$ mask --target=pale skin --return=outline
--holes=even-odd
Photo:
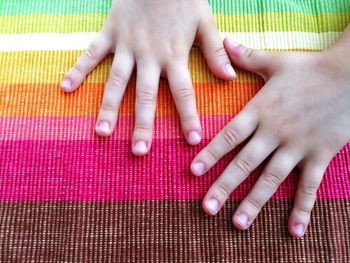
[[[265,85],[234,119],[195,157],[191,165],[192,173],[200,177],[215,165],[222,157],[245,141],[245,145],[209,189],[203,201],[203,208],[210,215],[216,215],[232,193],[265,159],[270,158],[259,179],[233,215],[232,222],[239,229],[244,230],[249,228],[263,207],[276,191],[279,186],[295,167],[300,167],[301,174],[295,195],[294,206],[289,217],[288,230],[293,237],[302,237],[305,233],[316,198],[316,193],[329,162],[350,139],[350,25],[333,47],[322,52],[308,53],[287,52],[283,53],[253,50],[226,39],[224,44],[233,64],[260,75],[265,81]]]
[[[201,176],[217,163],[220,158],[247,140],[247,144],[243,148],[211,187],[203,201],[203,208],[210,215],[217,214],[230,195],[250,173],[266,159],[272,157],[256,184],[248,195],[242,202],[233,216],[233,224],[240,229],[248,229],[264,205],[294,168],[298,166],[302,172],[296,193],[294,205],[289,221],[289,232],[296,237],[303,236],[309,223],[311,211],[315,202],[316,192],[329,162],[350,138],[350,60],[347,53],[350,48],[350,28],[346,29],[343,35],[332,48],[319,53],[274,53],[248,49],[229,40],[224,41],[226,51],[218,33],[213,16],[206,0],[132,0],[128,1],[114,1],[104,26],[88,49],[66,75],[62,83],[62,89],[67,92],[73,92],[79,87],[89,73],[110,53],[115,53],[110,75],[106,85],[100,111],[96,123],[96,132],[103,137],[113,134],[118,117],[118,112],[126,86],[134,68],[137,68],[135,123],[132,141],[132,152],[139,156],[147,154],[151,148],[153,123],[156,106],[156,99],[159,77],[166,76],[178,110],[184,135],[189,144],[194,145],[201,141],[201,128],[196,108],[194,94],[188,67],[188,55],[195,40],[199,44],[211,70],[215,75],[225,80],[233,80],[236,76],[231,63],[262,76],[266,82],[265,86],[244,108],[194,159],[191,165],[192,172],[197,176]]]
[[[80,86],[88,74],[110,53],[115,53],[108,81],[105,87],[101,106],[96,123],[96,133],[102,136],[108,136],[112,134],[115,128],[118,117],[118,112],[126,87],[135,67],[137,71],[135,121],[132,143],[132,150],[135,155],[141,156],[147,154],[151,147],[153,126],[156,107],[156,102],[159,79],[161,75],[167,78],[179,115],[184,135],[189,144],[196,145],[201,141],[202,133],[201,125],[198,116],[191,78],[188,68],[189,53],[194,42],[198,42],[212,72],[218,77],[225,80],[232,80],[236,78],[236,74],[226,53],[208,2],[204,0],[129,0],[127,1],[114,1],[111,8],[104,26],[90,46],[64,78],[61,85],[63,90],[67,92],[73,92]]]

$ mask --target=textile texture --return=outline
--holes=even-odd
[[[60,91],[60,81],[102,26],[111,4],[111,0],[0,0],[0,262],[313,262],[350,262],[350,142],[331,161],[320,187],[308,230],[304,238],[296,240],[288,234],[287,223],[298,178],[298,170],[292,173],[264,208],[254,224],[248,231],[238,231],[232,226],[231,218],[235,209],[254,184],[264,166],[259,167],[232,195],[229,201],[217,216],[209,217],[201,210],[201,201],[209,187],[237,152],[233,152],[221,160],[205,177],[197,178],[190,174],[189,166],[192,159],[229,120],[235,116],[263,85],[262,80],[254,74],[238,70],[238,80],[230,82],[220,81],[210,73],[199,49],[194,47],[190,55],[190,66],[204,138],[199,147],[188,146],[182,135],[179,119],[166,81],[161,79],[155,121],[154,141],[150,154],[140,159],[131,154],[131,138],[134,118],[135,76],[130,81],[121,108],[116,132],[109,138],[100,138],[94,132],[95,121],[112,60],[111,55],[90,74],[80,89],[71,95]],[[319,51],[331,46],[350,22],[350,0],[209,0],[222,36],[229,36],[250,47],[276,51],[280,50]]]

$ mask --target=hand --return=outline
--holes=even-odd
[[[151,146],[153,125],[156,107],[156,99],[160,74],[167,76],[173,97],[180,116],[183,132],[189,144],[196,145],[201,141],[201,127],[197,112],[191,78],[188,68],[188,58],[190,50],[196,38],[213,73],[222,79],[231,80],[236,76],[226,53],[207,0],[169,0],[165,1],[157,0],[129,0],[127,1],[114,1],[104,26],[87,50],[78,60],[74,66],[66,75],[61,85],[63,90],[67,92],[72,92],[76,90],[90,72],[110,53],[115,53],[108,81],[105,88],[101,108],[97,119],[96,132],[102,136],[108,136],[112,134],[115,128],[118,116],[118,111],[128,82],[134,67],[137,67],[136,101],[135,112],[135,125],[133,135],[133,154],[138,155],[143,155],[149,152]]]
[[[215,215],[220,209],[233,191],[267,158],[271,158],[257,182],[248,195],[241,203],[233,216],[233,224],[241,230],[249,228],[266,202],[270,199],[282,182],[296,166],[300,167],[302,172],[296,193],[294,206],[289,219],[289,232],[296,237],[300,237],[304,235],[310,219],[310,214],[316,198],[316,193],[328,164],[333,157],[346,143],[350,138],[350,62],[347,49],[341,47],[344,40],[333,48],[326,51],[315,53],[299,53],[295,52],[277,53],[252,50],[236,44],[232,41],[225,40],[225,47],[233,63],[242,68],[259,74],[266,82],[265,86],[259,92],[244,108],[195,158],[191,165],[191,172],[199,177],[215,165],[222,157],[247,139],[247,143],[209,189],[203,201],[203,208],[209,215]]]

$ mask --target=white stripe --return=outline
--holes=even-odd
[[[331,46],[340,35],[340,32],[311,33],[309,32],[248,32],[244,33],[238,32],[224,32],[220,34],[223,38],[228,37],[234,38],[238,42],[249,47],[257,49],[305,49],[322,50]],[[0,51],[18,51],[41,50],[85,50],[96,34],[95,32],[87,32],[85,33],[42,33],[20,34],[0,34]]]

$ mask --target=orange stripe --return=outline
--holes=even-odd
[[[59,87],[59,85],[51,84],[0,84],[0,116],[93,116],[97,115],[102,97],[104,84],[95,84],[89,83],[83,85],[79,90],[71,94],[64,93]],[[247,102],[259,89],[262,85],[262,81],[252,82],[222,82],[218,83],[195,83],[194,85],[197,101],[198,108],[201,115],[224,114],[237,114]],[[157,113],[158,116],[173,116],[177,113],[166,81],[162,80],[160,84],[158,96]],[[125,116],[134,115],[135,85],[135,78],[133,78],[128,87],[120,110],[120,114]]]

